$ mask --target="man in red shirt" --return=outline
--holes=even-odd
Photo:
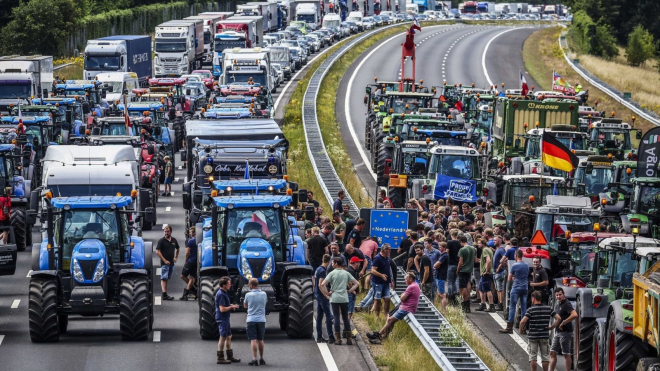
[[[5,196],[0,196],[0,226],[5,227],[10,227],[11,203],[11,197],[12,187],[5,187]],[[7,229],[0,232],[0,239],[2,240],[2,244],[7,244],[8,242],[9,230]]]
[[[379,332],[367,333],[366,335],[369,339],[370,343],[375,344],[380,344],[388,335],[396,322],[403,319],[409,313],[415,314],[418,304],[421,292],[419,287],[415,280],[416,276],[414,272],[407,272],[405,278],[405,280],[407,287],[405,291],[401,296],[401,302],[397,311],[392,315],[388,317],[385,325]]]

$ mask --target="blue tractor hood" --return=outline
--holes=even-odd
[[[84,239],[76,244],[71,255],[71,262],[70,271],[72,276],[78,283],[85,284],[97,284],[104,278],[108,270],[108,263],[105,245],[99,239]],[[93,279],[97,270],[103,273],[98,275],[96,280]]]
[[[257,278],[259,282],[267,282],[270,280],[274,266],[274,258],[272,249],[270,244],[262,238],[256,237],[248,238],[242,242],[239,251],[239,258],[238,267],[240,275],[246,279]]]

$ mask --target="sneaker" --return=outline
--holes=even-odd
[[[166,293],[163,293],[162,296],[162,300],[174,300],[174,297],[170,296]]]
[[[481,303],[479,307],[474,310],[476,311],[480,311],[478,312],[486,311],[486,305],[483,303]]]
[[[251,361],[247,364],[250,366],[257,366],[259,365],[259,361],[255,359]]]
[[[328,340],[327,340],[321,336],[322,337],[318,337],[316,341],[318,343],[328,343]]]
[[[480,304],[481,302],[481,300],[477,298],[473,298],[475,299],[471,299],[470,302],[474,304]]]
[[[262,357],[259,361],[259,365],[266,365],[266,363],[264,359]]]
[[[366,334],[367,338],[372,339],[381,339],[381,335],[378,331],[374,331],[374,332]]]
[[[491,304],[488,309],[487,312],[496,312],[496,308],[495,305],[493,305]]]
[[[166,195],[166,193],[164,192],[163,193],[162,192],[160,196],[162,197],[165,197]]]

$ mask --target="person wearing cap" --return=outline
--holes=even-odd
[[[173,179],[173,165],[170,161],[170,157],[165,155],[164,159],[165,163],[164,173],[165,171],[164,186],[164,193],[160,195],[164,197],[168,196],[171,196],[171,186]]]
[[[347,270],[351,275],[354,278],[359,281],[361,276],[360,271],[360,267],[363,263],[364,259],[362,259],[357,256],[352,256],[349,261],[349,266]],[[356,293],[351,293],[349,292],[348,296],[349,300],[348,307],[348,312],[349,320],[352,319],[352,314],[354,313],[355,307],[356,297]]]
[[[353,258],[357,257],[361,262],[365,262],[365,257],[361,250],[354,248],[351,244],[347,244],[345,248],[344,256],[346,261],[350,263]],[[360,263],[356,272],[358,281],[362,276],[364,276],[366,268],[366,264]]]

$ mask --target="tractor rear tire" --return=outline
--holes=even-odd
[[[593,338],[596,328],[596,320],[593,318],[580,318],[581,314],[579,310],[580,306],[580,299],[578,298],[576,307],[578,308],[578,317],[574,324],[573,355],[573,369],[576,371],[591,371],[593,365],[592,362],[592,346]]]
[[[289,278],[288,287],[288,298],[289,305],[286,331],[289,338],[311,338],[313,334],[314,304],[312,278],[309,276],[297,275]]]
[[[636,371],[648,371],[652,368],[650,367],[652,366],[660,364],[660,358],[646,357],[648,358],[641,358],[638,363],[637,366]]]
[[[288,322],[288,312],[284,311],[286,312],[279,312],[279,322],[280,328],[282,331],[286,331],[287,330]]]
[[[14,230],[15,241],[18,251],[26,251],[26,242],[27,222],[26,209],[23,207],[16,207],[12,209],[10,217],[10,224]]]
[[[206,340],[219,338],[219,330],[215,318],[215,295],[219,287],[219,281],[220,277],[210,276],[206,276],[200,278],[199,285],[200,294],[199,297],[199,314],[200,336]]]
[[[382,141],[378,143],[377,148],[378,152],[377,153],[376,164],[377,186],[388,186],[389,178],[385,176],[386,161],[392,159],[391,151],[386,148],[385,149],[385,145]]]
[[[35,277],[30,279],[29,292],[29,328],[31,341],[34,343],[40,343],[55,342],[59,341],[60,329],[58,322],[57,310],[58,296],[58,285],[56,279]]]
[[[388,191],[388,198],[390,199],[392,208],[405,208],[406,199],[407,189],[403,188],[398,188],[390,187]]]
[[[601,368],[607,371],[634,371],[638,360],[644,357],[644,346],[639,346],[632,335],[619,331],[616,327],[616,318],[613,310],[608,319],[607,330],[605,335],[604,362]]]
[[[121,278],[120,295],[120,331],[123,340],[129,340],[133,341],[140,340],[147,340],[150,332],[149,328],[151,319],[150,316],[149,283],[147,277],[141,276],[130,276]]]
[[[600,327],[596,324],[594,334],[592,338],[591,355],[592,353],[592,371],[601,371],[603,366],[603,360],[604,358],[603,351],[605,344],[601,343],[601,331]]]

